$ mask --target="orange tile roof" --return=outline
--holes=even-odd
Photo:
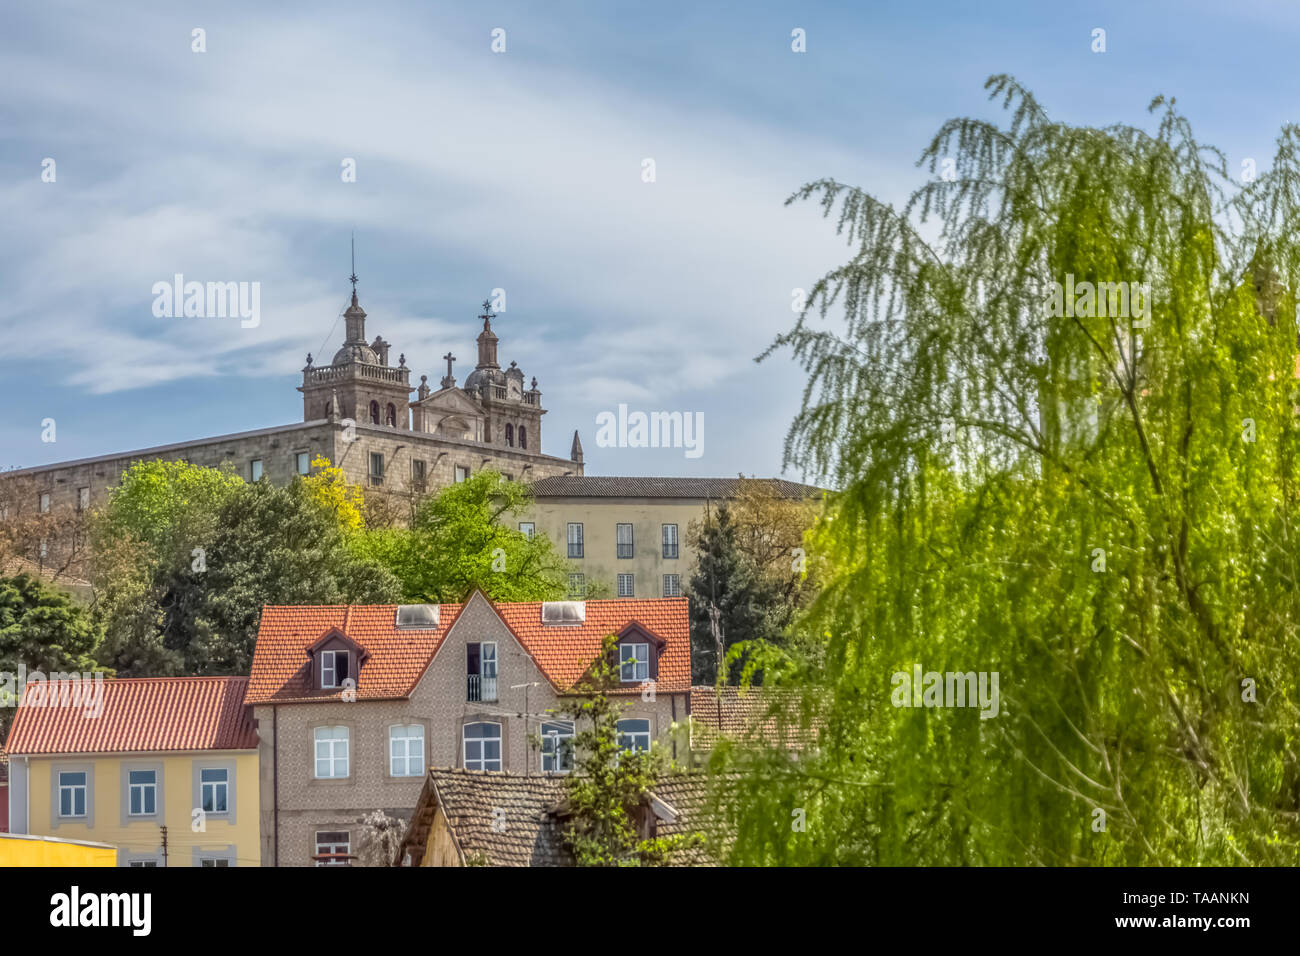
[[[251,704],[340,698],[343,691],[312,688],[307,649],[334,626],[371,655],[357,676],[356,699],[404,699],[413,691],[464,605],[443,604],[437,629],[399,629],[396,625],[396,605],[270,606],[264,607],[252,664],[247,702]],[[566,690],[579,680],[594,661],[605,635],[616,633],[634,621],[665,640],[666,646],[659,662],[658,692],[689,691],[690,673],[688,606],[686,598],[586,601],[586,621],[580,625],[542,625],[541,602],[499,603],[491,605],[557,690]]]
[[[59,699],[51,683],[29,683],[17,711],[5,745],[8,754],[45,754],[257,749],[258,742],[249,708],[243,703],[249,679],[242,677],[178,677],[168,678],[110,679],[102,681],[102,711],[93,697],[95,683],[82,684],[87,689],[79,700],[70,694]]]

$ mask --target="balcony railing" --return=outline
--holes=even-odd
[[[335,383],[348,380],[354,373],[357,377],[391,384],[409,385],[409,368],[373,365],[358,363],[346,363],[337,365],[314,367],[304,370],[304,384],[309,385]]]
[[[486,701],[492,702],[497,700],[497,677],[484,677],[472,674],[467,676],[467,701],[472,702]]]

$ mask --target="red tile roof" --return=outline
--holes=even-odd
[[[102,682],[102,711],[93,697],[95,684],[87,682],[81,700],[71,695],[58,699],[51,683],[28,683],[4,747],[9,754],[43,754],[257,749],[258,743],[249,708],[243,703],[249,679],[242,677],[180,677],[106,680]]]
[[[395,605],[266,606],[263,611],[252,664],[248,704],[340,698],[342,690],[323,691],[312,687],[307,649],[334,626],[371,654],[356,679],[356,699],[398,699],[410,696],[464,605],[441,604],[439,627],[427,630],[397,628]],[[690,660],[688,606],[686,598],[586,601],[586,621],[580,625],[542,625],[541,602],[501,603],[491,605],[557,690],[568,690],[584,675],[598,654],[603,637],[636,622],[665,640],[666,646],[659,661],[658,692],[687,691],[690,686]]]

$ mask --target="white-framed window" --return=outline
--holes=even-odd
[[[51,497],[49,493],[40,493],[39,498],[39,509],[41,513],[48,513],[50,510],[50,505]]]
[[[128,770],[129,811],[129,816],[151,816],[157,813],[157,774],[155,770]]]
[[[518,530],[525,535],[527,539],[531,541],[535,538],[535,522],[520,522],[518,525]]]
[[[497,701],[498,650],[496,642],[470,642],[466,644],[467,658],[467,702]]]
[[[200,857],[200,867],[205,868],[227,868],[231,865],[229,859],[225,857]]]
[[[87,802],[88,796],[87,773],[83,771],[60,771],[58,780],[59,790],[59,817],[64,818],[80,818],[87,816]]]
[[[679,557],[678,546],[678,528],[677,524],[664,524],[661,526],[662,532],[662,557],[665,559],[675,559]]]
[[[572,742],[574,734],[574,723],[570,721],[544,721],[541,726],[541,762],[543,772],[569,772],[573,770],[574,758]]]
[[[78,488],[78,510],[85,511],[89,509],[90,505],[90,489],[89,486]]]
[[[649,659],[649,644],[624,642],[619,645],[620,659],[620,681],[625,682],[639,683],[648,680],[650,676]]]
[[[681,597],[680,574],[665,574],[663,577],[663,597]]]
[[[396,777],[421,776],[424,771],[424,727],[419,723],[409,725],[394,725],[389,727],[390,775]]]
[[[456,465],[454,471],[454,479],[456,483],[462,483],[468,481],[470,474],[470,470],[468,466]]]
[[[308,475],[310,471],[310,456],[308,452],[297,452],[295,455],[295,466],[297,474],[302,475]]]
[[[584,558],[584,550],[583,523],[567,523],[567,558]]]
[[[465,769],[498,771],[502,769],[502,749],[501,724],[494,722],[478,722],[464,725],[463,734],[463,756]]]
[[[630,573],[619,573],[617,576],[617,595],[621,598],[630,598],[635,596],[634,578],[634,574]]]
[[[349,667],[349,652],[345,650],[324,650],[321,655],[321,688],[333,688],[342,686],[344,680],[350,676]]]
[[[228,813],[229,771],[224,768],[200,768],[200,794],[202,810],[206,813]]]
[[[263,477],[263,459],[257,458],[250,461],[250,471],[251,481],[255,482],[259,480]]]
[[[345,726],[319,727],[314,729],[315,756],[315,777],[319,779],[346,778],[349,774],[349,728]]]
[[[315,835],[316,857],[316,866],[349,866],[351,861],[346,858],[350,855],[350,834],[346,831],[317,831]]]
[[[568,576],[568,582],[569,586],[568,593],[571,598],[581,598],[585,596],[585,575],[581,573],[570,573]]]
[[[650,750],[650,720],[643,718],[627,718],[619,720],[617,724],[618,742],[619,747],[624,750],[639,751]]]
[[[629,523],[616,523],[616,559],[630,559],[634,558],[633,533],[633,525]]]

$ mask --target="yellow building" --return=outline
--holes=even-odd
[[[0,833],[0,868],[19,867],[114,867],[117,860],[117,848],[106,844],[20,834]]]
[[[10,774],[9,824],[11,833],[49,836],[61,840],[88,841],[115,846],[117,866],[259,866],[257,737],[249,708],[243,702],[249,679],[242,677],[177,678],[32,682],[26,686],[6,744]]]
[[[532,484],[533,501],[530,513],[520,521],[520,530],[545,533],[571,566],[570,593],[574,598],[586,595],[595,584],[599,596],[634,598],[680,597],[697,562],[689,541],[688,528],[737,492],[740,479],[660,477],[562,476],[537,479]],[[767,479],[776,497],[801,500],[821,496],[822,489],[779,479]]]

